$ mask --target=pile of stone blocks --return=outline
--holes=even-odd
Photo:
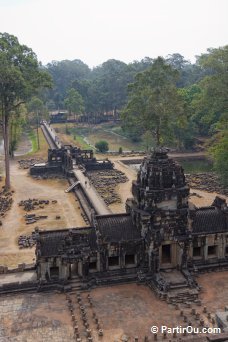
[[[44,205],[48,205],[49,204],[49,200],[45,200],[31,199],[30,198],[27,200],[21,200],[18,205],[21,206],[23,206],[23,208],[25,211],[29,211],[34,210],[39,208],[43,209],[44,207]]]
[[[27,248],[32,248],[36,243],[35,233],[32,233],[32,235],[20,235],[18,239],[18,244],[20,249]]]

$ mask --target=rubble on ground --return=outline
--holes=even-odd
[[[206,172],[204,173],[198,173],[188,174],[186,175],[186,179],[190,187],[190,188],[210,192],[216,192],[216,193],[228,196],[228,189],[223,186],[219,180],[219,178],[215,173],[211,172]]]
[[[34,198],[32,199],[22,200],[17,204],[20,206],[27,212],[37,209],[44,209],[46,205],[49,205],[50,203],[55,204],[57,203],[57,200],[51,200],[51,201],[43,199],[38,199]],[[37,215],[33,213],[27,214],[29,213],[26,213],[24,216],[26,224],[32,224],[37,222],[38,220],[42,219],[46,219],[49,217],[46,215]],[[59,216],[55,219],[59,219],[61,217]]]
[[[46,219],[49,217],[46,215],[41,215],[31,214],[27,214],[23,217],[25,217],[26,224],[32,224],[37,222],[38,220],[42,219]]]
[[[2,190],[0,190],[0,217],[4,217],[6,212],[11,208],[13,201],[12,197],[13,193],[13,191],[6,191],[4,187],[3,185]],[[2,225],[2,223],[0,220],[0,225]]]
[[[44,207],[44,205],[48,205],[49,204],[49,200],[45,200],[33,199],[28,198],[30,199],[25,200],[21,200],[18,204],[20,206],[22,206],[25,211],[29,211],[37,209],[43,209]]]
[[[36,243],[35,233],[34,232],[30,235],[20,235],[18,239],[18,244],[20,249],[26,248],[30,248],[34,246]]]
[[[21,169],[28,169],[33,165],[39,163],[43,163],[45,162],[44,159],[40,158],[32,158],[28,159],[24,159],[18,160],[20,170]]]
[[[92,184],[95,188],[99,194],[104,200],[107,205],[109,205],[113,203],[121,203],[121,201],[120,197],[115,190],[115,187],[120,183],[124,183],[128,181],[128,179],[124,173],[118,170],[113,169],[115,170],[92,171],[87,172],[87,174]]]
[[[32,175],[32,179],[33,178],[37,180],[55,179],[66,179],[66,176],[60,173],[43,173],[45,174],[37,175]]]

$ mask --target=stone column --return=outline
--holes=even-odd
[[[84,277],[87,277],[89,272],[89,262],[86,260],[82,262],[82,273]]]
[[[126,268],[125,267],[125,253],[122,246],[120,246],[119,251],[119,259],[120,269]]]
[[[203,247],[203,259],[206,260],[208,259],[208,247],[207,242]]]
[[[41,262],[40,265],[40,274],[41,280],[46,281],[48,276],[49,280],[50,278],[50,270],[49,263],[47,262]]]
[[[100,254],[100,270],[106,272],[107,268],[107,253],[104,251],[103,250]]]
[[[78,263],[78,275],[81,276],[83,275],[82,268],[82,260],[79,260]]]
[[[70,274],[69,269],[70,265],[66,263],[62,263],[60,264],[59,265],[59,279],[63,280],[67,280],[69,277],[69,272]]]
[[[100,272],[101,270],[101,265],[100,254],[101,253],[97,252],[97,271]]]

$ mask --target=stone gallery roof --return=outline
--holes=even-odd
[[[71,253],[71,251],[81,250],[86,247],[88,247],[92,250],[96,249],[97,246],[96,241],[96,234],[94,228],[88,227],[90,228],[76,228],[60,230],[39,232],[39,237],[37,245],[37,251],[39,254],[39,256],[47,257],[61,255],[59,254]]]
[[[193,234],[198,234],[202,233],[205,234],[209,234],[221,232],[228,232],[228,224],[226,216],[223,212],[223,211],[215,207],[206,207],[197,209],[196,210],[193,220]]]
[[[77,255],[88,249],[92,251],[97,250],[97,238],[96,231],[94,227],[78,228],[39,232],[39,237],[37,243],[37,251],[38,257],[48,257],[60,255]],[[141,239],[140,231],[134,226],[130,214],[116,214],[114,215],[110,215],[96,216],[97,226],[98,230],[100,233],[102,240],[109,242],[129,241]]]
[[[140,231],[137,228],[133,223],[130,214],[117,214],[113,215],[96,216],[97,226],[98,229],[102,237],[108,242],[113,242],[126,241],[140,239],[141,237]]]

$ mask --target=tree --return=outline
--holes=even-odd
[[[197,84],[200,88],[200,92],[193,102],[194,108],[194,121],[198,123],[199,122],[200,133],[204,135],[208,135],[213,133],[217,123],[224,114],[228,112],[228,97],[227,93],[228,83],[228,45],[217,49],[208,49],[208,53],[201,55],[198,59],[198,64],[205,70],[206,76]]]
[[[143,144],[147,152],[148,152],[151,147],[152,149],[152,147],[154,143],[153,138],[150,131],[146,131],[142,136],[142,138]]]
[[[26,102],[37,90],[43,86],[46,87],[51,87],[51,77],[42,69],[38,63],[37,58],[33,51],[25,45],[20,45],[16,37],[7,33],[0,33],[0,108],[2,120],[1,122],[2,126],[4,144],[5,160],[5,185],[6,189],[10,189],[10,178],[9,155],[9,124],[12,112],[16,110],[21,104]]]
[[[84,102],[82,97],[79,93],[78,91],[73,88],[72,88],[67,92],[67,96],[64,101],[65,105],[67,109],[70,113],[78,114],[82,114],[82,113],[84,110]]]
[[[80,60],[76,59],[71,61],[69,60],[55,61],[47,65],[47,70],[53,78],[54,84],[53,89],[49,93],[50,98],[54,101],[56,108],[60,109],[64,107],[64,100],[66,96],[67,90],[72,87],[72,83],[76,80],[81,80],[90,78],[90,70],[88,66]]]
[[[107,141],[102,140],[100,141],[95,144],[95,146],[99,151],[103,153],[108,151],[109,150],[109,146]]]
[[[27,113],[27,109],[25,105],[22,105],[18,107],[17,106],[16,110],[11,113],[11,116],[9,126],[9,154],[12,158],[14,157],[14,153],[17,147],[17,145],[24,127],[26,123]]]
[[[214,141],[209,151],[213,158],[215,171],[219,174],[222,181],[225,186],[227,186],[228,184],[228,113],[226,113],[220,120],[216,126],[217,132],[213,138]]]
[[[127,94],[127,86],[129,81],[129,77],[128,66],[123,62],[114,59],[110,59],[99,66],[93,70],[93,77],[96,77],[95,81],[96,87],[99,91],[99,107],[100,112],[116,110],[118,108],[122,108],[125,103],[126,98]]]
[[[173,53],[175,54],[168,55],[166,59],[166,62],[171,65],[174,69],[178,70],[180,76],[176,84],[178,88],[188,87],[197,82],[201,79],[206,75],[205,70],[198,64],[192,64],[187,60],[180,54],[178,53]]]
[[[123,118],[125,128],[133,129],[137,128],[138,134],[150,131],[156,142],[157,146],[161,145],[165,138],[173,134],[172,127],[172,121],[178,123],[183,115],[183,104],[181,96],[179,95],[175,84],[178,78],[178,71],[173,69],[170,65],[167,64],[163,58],[159,57],[152,64],[151,68],[142,73],[137,74],[135,82],[129,86],[129,100],[127,105],[122,113],[122,120]]]
[[[37,97],[34,96],[30,101],[28,104],[28,107],[29,111],[34,113],[36,118],[36,122],[37,140],[37,144],[38,150],[40,149],[39,134],[38,127],[39,129],[39,124],[40,118],[39,120],[39,115],[42,110],[44,110],[44,104],[42,100]]]
[[[182,98],[184,105],[184,111],[185,115],[180,118],[183,120],[180,120],[178,126],[175,121],[172,124],[174,132],[175,140],[177,146],[179,150],[186,149],[192,149],[196,143],[196,139],[195,139],[198,134],[198,123],[193,120],[195,113],[193,103],[194,105],[195,98],[199,95],[201,91],[199,86],[195,84],[191,85],[191,86],[183,88],[179,88],[178,91],[179,94]]]

